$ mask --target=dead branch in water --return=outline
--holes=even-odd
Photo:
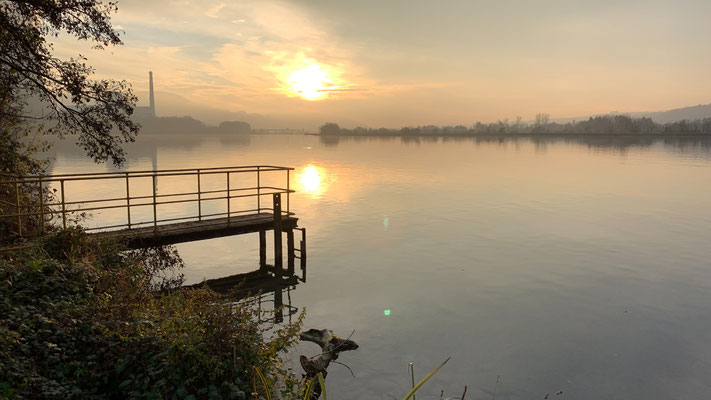
[[[330,330],[325,329],[319,330],[315,329],[311,329],[301,333],[299,340],[313,342],[321,347],[321,354],[311,358],[301,355],[300,360],[301,365],[305,372],[305,379],[314,379],[320,372],[324,378],[327,376],[327,369],[330,363],[338,358],[340,352],[358,349],[358,345],[353,341],[349,339],[343,339],[337,336]],[[323,389],[318,381],[314,381],[314,388],[309,400],[317,400],[320,396]]]

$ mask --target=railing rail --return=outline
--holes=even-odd
[[[66,174],[22,176],[3,174],[0,183],[6,193],[14,194],[14,202],[8,197],[0,201],[1,209],[0,218],[16,223],[15,233],[21,236],[31,236],[44,232],[46,222],[55,219],[65,228],[81,213],[125,209],[123,221],[118,224],[114,215],[113,222],[92,221],[95,225],[85,229],[89,231],[101,231],[153,226],[154,230],[169,222],[186,221],[201,221],[206,218],[226,218],[229,225],[232,218],[246,214],[275,213],[274,208],[264,207],[260,197],[286,193],[285,205],[276,211],[287,217],[294,214],[289,212],[290,174],[293,168],[268,165],[249,166],[129,171],[76,174]],[[67,187],[83,183],[89,185],[102,184],[109,181],[113,194],[101,197],[100,193],[87,193],[87,189],[73,192]],[[187,190],[171,192],[157,190],[162,178],[180,179],[189,181]],[[183,215],[160,216],[160,206],[178,205],[196,203],[196,212],[185,211]],[[254,173],[256,185],[244,184],[240,186],[234,178]],[[152,207],[151,217],[136,218],[132,211]],[[251,206],[233,207],[232,201],[255,198]],[[148,179],[152,187],[149,193],[140,193],[136,188],[141,180],[144,187]],[[225,211],[217,210],[210,211],[206,205],[223,201]],[[39,229],[26,229],[30,218],[41,221]],[[214,180],[224,174],[222,187],[216,186]],[[47,198],[46,191],[50,186],[56,193]],[[213,179],[211,187],[204,184],[207,178]],[[263,184],[266,177],[270,179],[271,184]],[[122,187],[123,194],[114,193]],[[285,184],[274,184],[275,180]]]

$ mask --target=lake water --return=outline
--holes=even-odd
[[[542,399],[549,393],[551,399],[708,399],[711,385],[711,140],[677,140],[621,138],[412,140],[266,135],[246,137],[143,137],[129,148],[127,170],[271,164],[293,166],[291,207],[308,233],[308,280],[291,292],[292,305],[307,310],[306,328],[328,328],[359,343],[360,348],[339,358],[353,370],[355,379],[344,366],[331,365],[328,377],[328,399],[400,399],[409,389],[408,363],[413,361],[416,375],[420,378],[451,355],[451,360],[417,395],[421,400],[460,395],[467,384],[467,399]],[[256,234],[177,245],[187,265],[185,273],[189,283],[254,270],[259,258]],[[59,145],[52,173],[106,171],[107,167],[93,164],[80,153]],[[319,352],[313,344],[300,344],[296,352],[311,355]]]

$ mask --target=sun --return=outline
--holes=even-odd
[[[290,91],[296,95],[306,100],[318,100],[327,97],[330,89],[333,89],[332,78],[329,73],[318,64],[312,63],[292,72],[286,81]]]

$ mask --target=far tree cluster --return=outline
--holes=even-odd
[[[249,123],[241,121],[224,121],[216,126],[210,126],[201,121],[189,116],[181,117],[161,117],[137,118],[136,121],[140,123],[142,132],[148,134],[199,134],[208,133],[231,134],[248,134],[253,131]]]
[[[556,134],[700,134],[711,134],[711,118],[700,119],[689,121],[685,120],[666,124],[655,123],[651,118],[634,118],[624,115],[611,115],[592,117],[584,121],[564,123],[550,122],[549,114],[538,114],[534,122],[528,123],[522,122],[521,117],[517,117],[514,121],[502,120],[492,123],[484,123],[478,122],[469,126],[460,125],[443,127],[432,125],[412,127],[404,127],[400,129],[374,128],[357,127],[352,129],[342,128],[337,123],[327,123],[321,126],[318,132],[322,135],[327,135],[408,136],[424,136],[441,135],[445,136],[468,135],[498,135],[502,134],[517,135]]]

